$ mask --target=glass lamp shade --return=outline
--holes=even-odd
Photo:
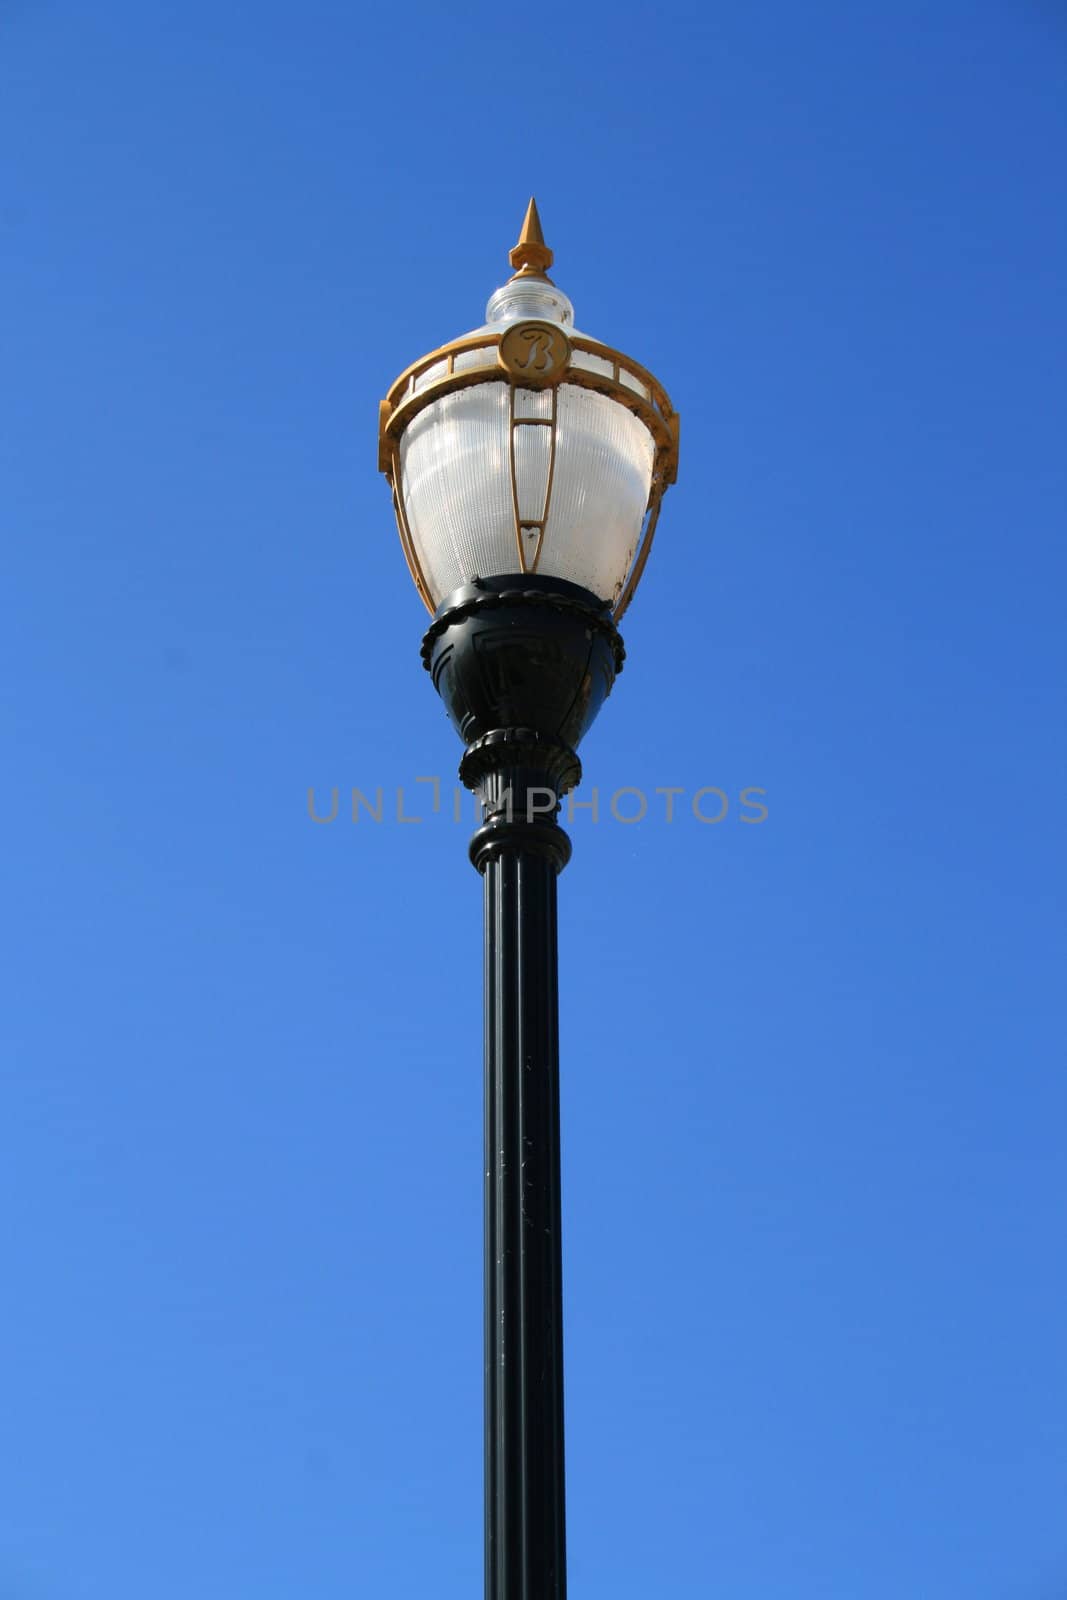
[[[677,419],[662,388],[642,367],[574,329],[571,301],[542,274],[523,271],[490,297],[485,325],[416,363],[393,386],[382,408],[381,465],[391,479],[400,534],[416,584],[431,611],[454,590],[479,578],[534,572],[579,584],[621,614],[640,575],[663,490],[673,478],[677,452]]]
[[[611,399],[563,382],[558,388],[556,424],[511,427],[509,385],[492,381],[443,396],[414,417],[400,438],[401,492],[413,546],[433,604],[472,578],[534,569],[579,584],[606,601],[616,601],[636,553],[650,492],[656,442],[639,418]],[[515,410],[547,410],[550,391],[517,390]],[[516,530],[516,498],[519,530],[525,560],[520,559]]]

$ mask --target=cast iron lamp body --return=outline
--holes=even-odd
[[[657,380],[626,357],[574,331],[571,303],[544,274],[552,261],[532,200],[511,261],[517,273],[490,299],[486,326],[419,361],[397,379],[380,411],[380,464],[390,479],[403,548],[419,593],[435,614],[423,642],[423,659],[465,749],[459,776],[480,799],[483,820],[471,842],[470,855],[485,885],[485,1600],[566,1600],[556,878],[570,857],[570,841],[558,822],[560,799],[581,780],[577,748],[610,691],[626,654],[616,626],[647,560],[663,491],[677,474],[678,419]]]

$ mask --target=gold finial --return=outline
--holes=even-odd
[[[509,253],[509,260],[515,270],[514,277],[535,277],[547,279],[547,268],[553,263],[553,251],[546,246],[535,199],[531,196],[517,244]]]

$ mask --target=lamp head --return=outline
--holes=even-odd
[[[417,589],[431,612],[452,592],[480,578],[534,574],[578,584],[620,616],[632,597],[648,555],[662,497],[677,472],[678,418],[663,388],[646,369],[611,347],[576,331],[572,302],[546,275],[554,255],[546,244],[536,204],[531,198],[519,237],[509,256],[515,274],[490,297],[483,326],[441,347],[404,370],[380,407],[379,463],[391,484],[401,541]]]

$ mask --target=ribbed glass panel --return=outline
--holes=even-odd
[[[519,388],[515,392],[515,416],[520,417],[550,419],[552,414],[552,395],[550,389],[532,390]]]
[[[429,384],[444,376],[447,371],[447,360],[443,359],[433,364],[414,379],[414,392],[419,392]]]
[[[612,362],[584,351],[576,350],[572,354],[571,362],[573,366],[609,377],[613,376],[614,366]]]
[[[642,422],[623,406],[607,397],[564,383],[558,391],[558,439],[550,513],[538,571],[555,574],[581,585],[605,599],[616,599],[635,553],[650,492],[655,450],[654,440]]]
[[[644,384],[620,365],[619,374],[620,382],[647,400],[650,398],[650,392]]]
[[[514,521],[508,439],[508,384],[495,380],[441,397],[412,419],[400,438],[403,501],[412,538],[434,605],[455,588],[477,576],[510,573],[519,568]]]
[[[413,543],[435,605],[453,589],[475,577],[513,573],[519,569],[512,498],[508,383],[496,380],[439,398],[411,421],[401,437],[402,492]],[[558,390],[557,444],[549,514],[538,572],[577,582],[604,599],[616,599],[633,557],[640,534],[651,483],[655,443],[642,422],[617,401],[565,383]],[[521,516],[540,520],[548,478],[552,430],[541,425],[517,425],[515,463]]]
[[[517,494],[520,521],[540,521],[543,517],[548,484],[551,452],[551,428],[539,425],[520,425],[515,428],[514,441]]]
[[[497,346],[483,346],[476,349],[458,353],[454,359],[454,372],[461,372],[478,368],[497,365]]]

